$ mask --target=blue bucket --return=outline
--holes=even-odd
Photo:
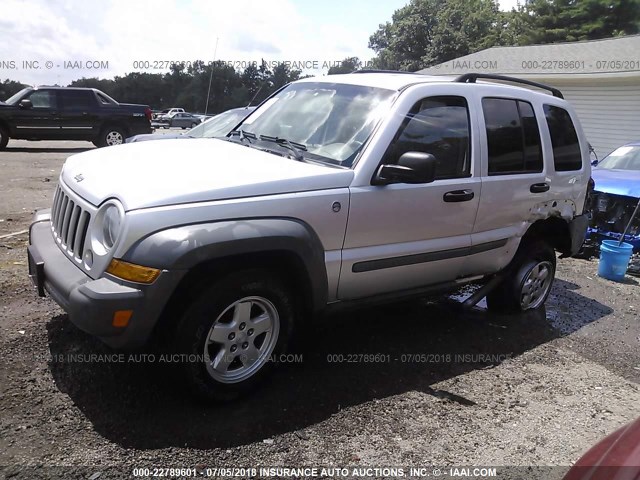
[[[633,245],[624,242],[619,246],[617,240],[603,240],[600,249],[600,259],[598,271],[598,275],[604,278],[615,281],[622,281],[628,268],[629,262],[633,252]]]

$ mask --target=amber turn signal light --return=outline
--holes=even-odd
[[[149,284],[154,282],[161,272],[159,269],[148,267],[138,265],[123,261],[122,260],[112,259],[106,271],[111,274],[122,279],[138,283]]]
[[[115,312],[113,316],[112,325],[114,327],[124,328],[124,327],[128,326],[129,321],[133,313],[133,310],[121,310]]]

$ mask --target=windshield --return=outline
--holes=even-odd
[[[640,171],[640,146],[624,146],[617,149],[602,160],[597,166],[600,168],[630,170]]]
[[[292,84],[270,98],[243,122],[238,128],[255,135],[258,139],[262,136],[285,140],[306,147],[305,156],[312,159],[350,167],[362,146],[372,132],[382,112],[388,108],[395,93],[391,90],[361,86],[343,84],[302,82]]]
[[[18,101],[26,92],[30,90],[28,87],[21,90],[17,93],[15,94],[5,101],[5,103],[11,105],[15,105]]]
[[[219,114],[209,119],[187,132],[187,136],[199,138],[225,137],[230,131],[235,126],[250,113],[256,108],[252,107],[249,108],[245,108],[233,109]]]

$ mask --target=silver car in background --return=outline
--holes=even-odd
[[[182,138],[205,138],[224,137],[249,114],[257,107],[242,107],[232,109],[221,113],[204,121],[187,132],[181,133],[176,132],[163,134],[162,133],[146,134],[137,135],[126,139],[126,143],[135,143],[143,141],[154,140]]]
[[[181,113],[177,113],[172,117],[170,118],[164,128],[175,127],[179,127],[185,129],[189,128],[193,128],[201,123],[202,121],[201,117],[195,115],[190,113],[183,112]]]

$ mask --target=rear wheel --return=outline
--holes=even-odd
[[[193,128],[197,126],[198,124],[196,122],[192,122],[190,128]]]
[[[552,247],[542,241],[525,242],[520,248],[514,260],[509,268],[509,272],[501,284],[487,295],[487,306],[491,311],[516,313],[538,308],[544,304],[550,292],[555,275],[556,263],[556,256]]]
[[[274,359],[285,352],[293,325],[294,315],[293,301],[288,288],[280,279],[263,270],[248,270],[228,275],[203,291],[187,310],[178,324],[177,333],[177,345],[181,354],[186,355],[183,370],[192,389],[198,396],[208,400],[230,400],[250,390],[270,374],[275,365]]]
[[[109,126],[102,131],[98,140],[98,144],[103,147],[108,146],[119,145],[124,143],[126,137],[124,132],[122,128],[113,126]]]
[[[9,136],[8,132],[5,127],[0,126],[0,150],[5,149],[7,145],[9,140]]]

